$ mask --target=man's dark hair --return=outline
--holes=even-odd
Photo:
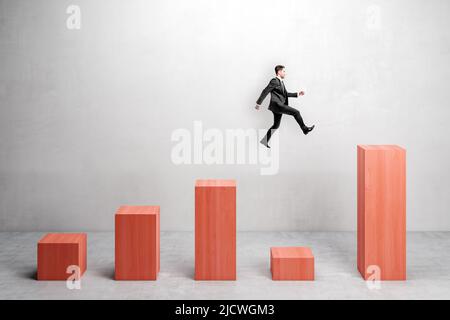
[[[277,65],[275,68],[275,74],[277,74],[279,70],[281,70],[285,68],[283,65]]]

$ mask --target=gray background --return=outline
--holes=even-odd
[[[166,230],[192,230],[194,221],[194,182],[196,178],[235,178],[238,183],[238,230],[356,230],[356,144],[397,144],[407,148],[407,230],[450,230],[447,198],[450,193],[449,109],[450,93],[450,0],[423,0],[371,1],[361,0],[269,1],[215,0],[107,1],[36,1],[8,0],[0,3],[0,231],[45,230],[74,231],[113,230],[113,213],[120,204],[159,204],[161,208],[161,229]],[[273,66],[279,63],[286,65],[288,91],[306,90],[306,97],[291,100],[291,105],[300,109],[307,123],[318,125],[313,133],[305,138],[292,118],[283,118],[280,134],[280,171],[276,176],[260,176],[260,167],[253,165],[175,165],[171,162],[172,132],[179,128],[193,129],[193,121],[202,119],[204,128],[267,128],[273,117],[267,110],[255,111],[253,107],[258,95],[273,75]],[[66,9],[71,3],[81,6],[81,30],[68,30]]]

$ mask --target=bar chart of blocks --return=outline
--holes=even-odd
[[[406,149],[395,145],[357,145],[357,269],[365,281],[376,272],[380,280],[406,280]],[[200,179],[195,182],[195,250],[194,254],[195,260],[195,281],[236,281],[239,267],[236,258],[237,245],[236,240],[236,227],[238,184],[234,179]],[[160,214],[164,214],[158,205],[124,205],[119,207],[115,214],[115,265],[114,280],[119,281],[157,280],[160,269],[160,250],[164,250],[164,246],[160,243]],[[44,236],[37,244],[37,280],[66,280],[75,268],[77,276],[81,277],[88,268],[87,258],[88,242],[86,233],[52,233]],[[273,281],[314,281],[321,265],[315,266],[314,248],[309,247],[304,242],[291,247],[280,247],[275,244],[267,249],[268,262]]]

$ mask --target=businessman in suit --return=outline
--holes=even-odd
[[[261,141],[262,144],[268,148],[271,148],[268,144],[271,137],[275,130],[279,128],[282,116],[284,114],[293,116],[299,125],[305,135],[314,129],[315,125],[310,127],[306,126],[298,110],[289,106],[288,103],[288,97],[294,97],[303,96],[304,92],[302,91],[294,93],[287,92],[283,80],[285,77],[285,67],[281,65],[277,65],[275,68],[276,77],[272,78],[266,88],[262,92],[256,103],[256,109],[259,110],[262,102],[269,93],[271,93],[271,98],[268,110],[272,111],[274,118],[273,124],[265,136]]]

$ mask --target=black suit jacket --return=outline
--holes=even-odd
[[[288,97],[298,97],[298,93],[291,93],[286,90],[283,91],[282,85],[280,80],[276,77],[275,77],[270,80],[270,82],[262,92],[256,103],[260,105],[268,94],[271,93],[271,100],[268,109],[273,111],[277,110],[284,105],[288,105]]]

